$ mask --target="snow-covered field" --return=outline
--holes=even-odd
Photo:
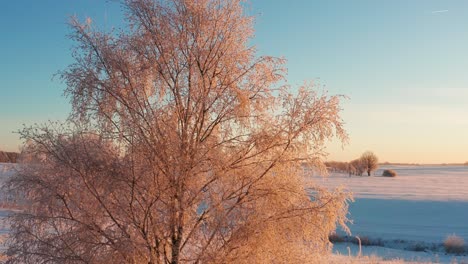
[[[468,244],[468,166],[385,166],[376,171],[373,175],[381,175],[383,169],[393,169],[398,173],[398,177],[392,178],[376,176],[356,176],[350,177],[344,174],[335,173],[326,177],[314,176],[310,179],[329,188],[342,186],[353,192],[356,201],[350,205],[350,217],[354,221],[350,226],[353,236],[358,236],[376,242],[381,246],[362,246],[362,255],[369,258],[347,258],[350,254],[354,256],[359,255],[359,247],[352,243],[335,243],[333,263],[400,263],[404,262],[419,263],[468,263],[468,256],[458,256],[445,254],[441,244],[447,235],[455,234],[463,238]],[[0,164],[0,184],[14,173],[15,164]],[[8,230],[4,227],[0,226],[0,240]],[[10,212],[0,209],[0,219]]]
[[[355,176],[349,177],[347,174],[333,173],[327,177],[314,177],[315,181],[323,186],[333,187],[343,185],[353,192],[356,198],[369,198],[390,199],[413,200],[448,201],[464,201],[468,202],[468,166],[383,166],[370,177],[364,176]],[[388,177],[381,177],[383,169],[391,169],[397,172],[398,176],[394,178]]]
[[[361,248],[363,255],[376,255],[385,259],[393,259],[397,258],[409,261],[415,261],[433,263],[468,263],[468,256],[445,255],[442,244],[447,235],[455,234],[461,237],[468,243],[468,166],[383,166],[370,177],[350,176],[344,174],[333,173],[327,177],[316,176],[312,179],[321,185],[332,188],[342,186],[353,192],[356,201],[350,205],[350,218],[354,220],[350,226],[353,236],[365,237],[382,246],[370,246]],[[355,244],[347,243],[337,243],[334,248],[335,252],[347,255],[349,246],[352,255],[357,255],[358,248]],[[383,169],[394,169],[399,175],[394,178],[380,177]]]
[[[3,183],[3,181],[12,175],[14,175],[13,174],[15,170],[14,170],[17,165],[16,164],[8,163],[0,163],[0,183]]]

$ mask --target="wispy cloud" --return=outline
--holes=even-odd
[[[431,12],[432,14],[439,13],[444,13],[450,11],[447,9],[443,9],[445,10],[436,10]]]

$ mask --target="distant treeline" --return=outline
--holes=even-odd
[[[0,163],[16,163],[18,159],[19,153],[13,152],[8,152],[0,151]]]
[[[357,175],[362,176],[366,169],[364,164],[360,159],[356,159],[350,162],[326,161],[325,164],[329,172],[349,173],[349,175]]]
[[[378,158],[372,151],[367,151],[362,154],[360,158],[347,162],[329,161],[325,162],[326,167],[329,172],[336,172],[347,173],[351,176],[352,175],[357,175],[362,176],[366,171],[368,176],[370,176],[372,171],[375,171],[378,167]]]

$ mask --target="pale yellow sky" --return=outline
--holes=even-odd
[[[468,161],[468,122],[466,106],[459,105],[445,106],[412,105],[404,104],[363,104],[359,105],[353,104],[346,104],[343,115],[350,138],[350,142],[341,149],[341,145],[336,141],[329,144],[329,160],[338,160],[347,161],[359,157],[362,152],[370,150],[377,154],[381,162],[430,163],[463,163]]]

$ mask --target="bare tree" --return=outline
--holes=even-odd
[[[372,171],[376,170],[378,167],[378,158],[374,153],[370,151],[367,151],[363,153],[360,159],[364,166],[364,167],[368,174],[368,176],[370,176]]]
[[[326,161],[328,162],[324,162],[325,165],[329,171],[340,172],[344,173],[349,172],[349,166],[348,162]]]
[[[357,175],[362,176],[362,175],[365,171],[365,165],[361,159],[355,159],[350,162],[350,169],[349,167],[351,173]]]
[[[248,43],[253,33],[252,18],[244,15],[240,0],[161,1],[129,0],[124,2],[130,27],[118,34],[101,32],[94,29],[89,18],[83,25],[73,19],[73,38],[79,43],[74,53],[75,63],[62,73],[73,108],[68,123],[61,125],[53,124],[25,129],[22,133],[26,143],[22,156],[22,169],[9,183],[9,188],[24,195],[23,210],[11,217],[12,230],[8,249],[9,263],[229,263],[312,263],[315,257],[329,249],[328,235],[338,224],[345,225],[348,195],[338,190],[331,192],[304,181],[301,164],[321,165],[324,141],[335,136],[347,140],[340,116],[340,97],[317,94],[310,85],[303,85],[294,94],[283,78],[283,60],[271,57],[258,57]]]

